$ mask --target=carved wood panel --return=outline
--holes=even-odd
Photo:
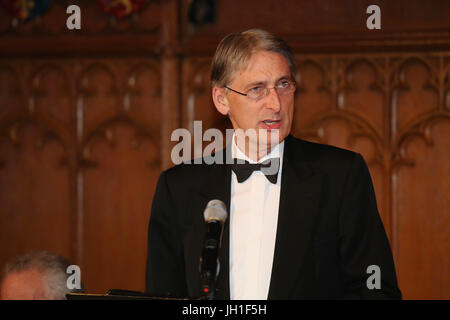
[[[450,178],[450,117],[436,119],[429,127],[429,140],[422,139],[418,135],[413,137],[402,145],[407,155],[415,162],[412,167],[402,166],[393,175],[394,211],[397,235],[397,263],[399,270],[399,280],[402,285],[407,297],[422,299],[439,299],[450,296],[450,236],[449,232],[450,214]]]
[[[0,139],[0,200],[1,204],[0,224],[1,228],[0,239],[2,246],[0,261],[1,266],[13,256],[31,250],[45,248],[50,251],[68,256],[71,248],[72,232],[72,218],[70,214],[71,195],[70,172],[64,162],[67,155],[66,145],[49,126],[40,119],[24,117],[2,127]]]
[[[13,256],[34,249],[46,249],[68,257],[82,268],[83,279],[89,291],[101,293],[112,287],[144,290],[147,225],[156,182],[162,167],[161,158],[161,76],[159,61],[152,58],[130,59],[94,59],[10,60],[0,63],[0,181],[2,244],[13,238],[14,244],[1,252],[0,259],[1,266]],[[137,271],[129,272],[130,266]]]
[[[86,271],[85,279],[87,283],[96,283],[95,291],[104,292],[104,288],[128,288],[144,292],[147,226],[152,199],[161,167],[161,144],[160,124],[162,120],[160,79],[159,65],[152,61],[140,62],[119,76],[118,67],[123,64],[117,60],[109,69],[117,72],[109,75],[110,81],[92,81],[96,84],[102,83],[102,88],[90,90],[88,96],[82,93],[80,100],[87,110],[95,98],[105,102],[106,95],[111,107],[98,112],[98,117],[93,116],[97,105],[93,103],[91,113],[85,113],[86,119],[99,119],[86,122],[87,133],[83,142],[83,162],[87,164],[83,172],[83,204],[84,208],[83,219],[83,266]],[[114,74],[124,81],[121,86],[114,87]],[[91,76],[106,75],[102,68],[92,71]],[[104,232],[97,232],[100,224]],[[109,270],[100,274],[98,270]]]

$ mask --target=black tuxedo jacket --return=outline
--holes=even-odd
[[[288,136],[285,141],[278,221],[274,257],[268,299],[296,299],[401,298],[390,248],[377,208],[373,187],[368,169],[360,154],[330,146],[308,142]],[[227,164],[181,164],[162,173],[159,179],[153,202],[148,235],[147,292],[156,295],[169,295],[181,297],[200,297],[199,259],[201,255],[205,231],[203,212],[209,200],[220,198],[230,209],[231,166]],[[221,268],[217,284],[217,298],[229,300],[229,222],[226,221],[219,260]],[[367,268],[372,265],[380,267],[381,289],[368,289],[367,281],[374,271],[367,272]]]

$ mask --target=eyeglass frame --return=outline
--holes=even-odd
[[[271,89],[275,89],[278,95],[279,93],[276,88],[276,86],[272,87],[266,87],[265,90],[266,93],[262,96],[257,98],[252,98],[248,96],[250,94],[246,93],[243,93],[226,86],[223,87],[225,88],[240,95],[245,96],[252,100],[258,100],[267,97],[269,94]],[[289,79],[282,79],[286,81],[288,81],[292,86],[293,84],[293,91],[288,93],[294,93],[296,90],[296,82]]]

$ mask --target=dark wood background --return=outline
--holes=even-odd
[[[66,256],[81,267],[83,280],[89,292],[105,293],[109,287],[144,291],[147,227],[155,185],[161,170],[170,167],[170,132],[179,127],[192,129],[193,120],[203,120],[203,128],[229,126],[215,110],[210,97],[209,64],[218,41],[228,33],[255,27],[265,28],[284,37],[294,49],[298,65],[294,136],[339,146],[362,153],[369,165],[374,183],[380,212],[392,245],[400,286],[405,298],[450,299],[450,19],[450,2],[443,0],[368,1],[364,0],[285,0],[217,0],[216,23],[197,26],[189,25],[187,16],[190,0],[163,0],[150,2],[141,13],[122,21],[113,20],[103,14],[92,1],[77,1],[82,11],[82,30],[66,30],[66,7],[74,1],[52,1],[52,9],[40,19],[17,24],[0,9],[0,266],[15,255],[34,249],[45,249]],[[381,6],[381,30],[366,30],[366,7],[372,4]]]

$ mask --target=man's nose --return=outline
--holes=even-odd
[[[275,112],[279,112],[281,108],[281,100],[279,95],[275,88],[270,88],[268,94],[266,98],[267,99],[266,101],[267,107],[275,111]]]

